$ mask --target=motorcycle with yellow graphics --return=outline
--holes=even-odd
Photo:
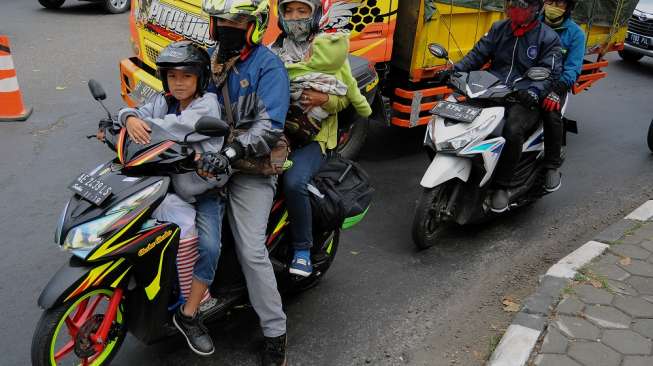
[[[129,332],[142,342],[150,344],[166,337],[179,334],[171,322],[172,314],[184,301],[179,282],[176,261],[181,229],[175,223],[158,221],[151,216],[170,190],[169,174],[194,170],[194,153],[188,144],[173,141],[162,129],[152,126],[151,143],[142,146],[131,142],[124,129],[115,130],[109,113],[101,102],[107,96],[96,81],[89,81],[91,92],[110,116],[99,124],[105,132],[104,142],[118,154],[115,159],[77,177],[69,187],[74,193],[63,209],[55,234],[55,243],[71,253],[71,257],[50,280],[38,299],[38,304],[44,311],[34,333],[31,349],[32,365],[108,365]],[[293,253],[290,241],[288,215],[283,196],[277,194],[269,218],[266,243],[281,293],[297,292],[314,286],[329,268],[336,254],[339,241],[339,230],[315,233],[312,252],[313,274],[305,279],[289,275],[288,269]],[[246,286],[233,246],[233,239],[227,225],[223,225],[222,252],[214,282],[210,289],[212,299],[202,306],[201,315],[206,323],[221,317],[234,307],[248,303]],[[201,118],[195,126],[195,133],[211,136],[223,136],[229,132],[229,125],[214,118]]]

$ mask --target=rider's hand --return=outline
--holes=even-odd
[[[95,136],[99,141],[104,141],[105,137],[105,130],[101,128],[101,129],[98,130]]]
[[[539,98],[537,94],[532,90],[520,90],[516,92],[516,97],[519,102],[525,107],[530,108],[537,107],[539,103]]]
[[[305,89],[302,93],[300,100],[301,105],[307,110],[308,110],[314,107],[319,107],[326,103],[330,99],[328,94],[311,89]]]
[[[147,123],[141,119],[134,116],[129,116],[126,121],[126,127],[130,138],[136,142],[140,144],[148,144],[150,141],[150,134],[151,130]]]
[[[561,110],[561,106],[560,102],[561,100],[560,96],[556,93],[554,92],[550,92],[544,100],[542,104],[542,107],[544,111],[550,112],[555,111],[559,111]]]
[[[230,166],[229,159],[221,153],[211,152],[209,153],[205,153],[200,156],[198,160],[196,160],[198,174],[203,177],[212,178],[219,174],[228,173]]]
[[[567,84],[562,81],[557,81],[552,84],[551,91],[556,93],[559,96],[563,96],[567,94],[569,90],[569,88]]]
[[[454,70],[450,68],[439,71],[435,76],[435,81],[438,83],[444,83],[448,81],[453,73],[454,73]]]

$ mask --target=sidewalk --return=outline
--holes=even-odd
[[[653,366],[653,201],[649,201],[622,220],[612,225],[595,238],[554,265],[540,280],[537,291],[522,303],[521,309],[504,335],[487,365],[494,366],[524,365],[549,366]]]

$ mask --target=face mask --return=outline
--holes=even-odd
[[[533,11],[531,8],[511,7],[507,9],[506,13],[508,17],[515,26],[521,26],[526,24],[532,20],[533,16]]]
[[[224,27],[217,27],[216,32],[217,32],[216,39],[219,45],[217,54],[219,62],[224,62],[239,54],[246,44],[245,36],[246,34],[246,30],[226,26]]]
[[[562,22],[562,18],[565,13],[565,9],[560,8],[552,5],[544,5],[544,12],[545,18],[548,24],[558,25]]]
[[[306,42],[310,35],[312,20],[310,17],[305,19],[289,20],[284,20],[283,23],[284,30],[288,37],[290,39],[297,42]]]

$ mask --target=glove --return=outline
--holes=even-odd
[[[435,81],[438,83],[444,83],[448,81],[453,73],[454,73],[454,69],[446,69],[439,72],[435,75]]]
[[[538,94],[533,91],[529,89],[530,90],[520,90],[516,92],[516,97],[519,103],[528,108],[533,108],[538,106],[539,100]]]
[[[231,142],[222,151],[224,155],[228,158],[229,162],[233,162],[241,158],[245,155],[245,150],[242,145],[236,142]]]
[[[212,152],[202,154],[200,158],[197,162],[198,173],[203,176],[215,176],[224,173],[228,173],[230,169],[230,163],[228,158],[220,153]]]
[[[549,112],[556,111],[560,111],[561,107],[560,103],[561,99],[559,95],[556,93],[552,91],[547,96],[544,100],[542,104],[542,107],[544,111]]]

